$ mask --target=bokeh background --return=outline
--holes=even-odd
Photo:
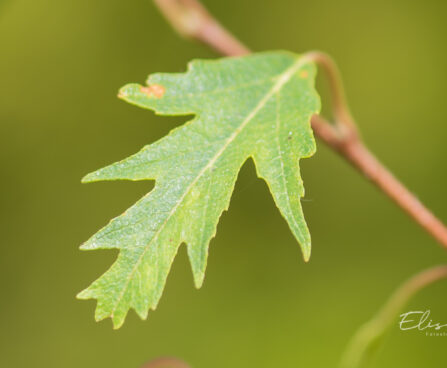
[[[94,301],[77,301],[74,296],[107,269],[117,255],[112,251],[80,252],[77,246],[152,188],[152,182],[79,184],[83,174],[125,157],[166,134],[186,119],[161,117],[128,105],[116,98],[118,88],[128,82],[143,82],[150,72],[182,72],[190,59],[216,57],[207,47],[178,38],[149,0],[116,1],[4,0],[0,2],[0,207],[1,245],[0,268],[0,367],[135,367],[159,355],[173,355],[185,359],[196,368],[261,367],[334,367],[357,326],[369,319],[403,280],[426,267],[446,262],[445,251],[369,183],[321,143],[315,156],[302,162],[306,191],[304,209],[313,237],[313,254],[309,265],[302,262],[300,250],[275,207],[265,184],[257,179],[251,161],[241,171],[229,211],[221,218],[216,239],[212,240],[207,275],[203,289],[195,291],[184,246],[177,256],[159,307],[144,323],[131,311],[123,328],[114,332],[110,320],[94,323]],[[312,1],[280,0],[209,0],[204,2],[230,29],[255,50],[284,49],[300,52],[318,48],[332,54],[342,70],[352,110],[370,147],[438,216],[447,221],[446,181],[447,133],[446,97],[447,93],[447,2],[438,0]],[[395,323],[372,366],[377,367],[439,367],[445,365],[446,337],[426,337],[422,332],[401,332]],[[413,299],[406,310],[432,310],[432,318],[447,324],[447,281],[425,289]],[[320,81],[324,104],[328,105],[325,85]]]

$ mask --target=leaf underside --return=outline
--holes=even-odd
[[[132,104],[152,110],[161,115],[184,115],[195,114],[195,118],[132,156],[87,175],[82,182],[106,180],[156,180],[154,189],[121,215],[114,219],[80,247],[84,250],[103,249],[120,249],[119,256],[109,270],[77,296],[81,299],[97,299],[96,320],[111,318],[116,329],[122,325],[129,309],[133,308],[141,318],[146,319],[149,309],[155,309],[163,290],[171,265],[181,243],[186,243],[196,287],[202,286],[207,261],[209,241],[215,236],[217,223],[223,211],[227,210],[239,170],[250,156],[254,161],[258,176],[266,181],[276,204],[302,249],[305,261],[310,257],[310,235],[303,216],[300,199],[305,194],[299,168],[299,159],[311,156],[315,151],[315,143],[310,126],[310,117],[319,111],[320,101],[314,87],[316,69],[314,64],[292,53],[280,52],[268,52],[237,58],[228,58],[212,61],[196,60],[189,63],[187,73],[150,75],[146,86],[131,83],[120,90],[119,97]]]

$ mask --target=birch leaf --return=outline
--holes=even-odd
[[[122,325],[129,309],[133,308],[141,318],[146,319],[149,309],[155,309],[163,290],[171,265],[180,245],[186,244],[196,287],[202,286],[207,261],[209,242],[215,235],[218,221],[223,211],[227,210],[239,170],[249,157],[254,160],[258,176],[266,181],[276,204],[301,247],[305,261],[309,260],[311,248],[310,235],[303,215],[300,201],[304,191],[298,161],[315,153],[315,143],[310,124],[310,117],[319,111],[320,101],[314,87],[316,69],[313,63],[295,54],[283,52],[269,52],[236,58],[226,58],[212,61],[196,60],[191,62],[186,73],[150,75],[146,85],[130,84],[120,90],[119,97],[130,103],[162,115],[195,115],[193,119],[158,141],[147,146],[132,156],[87,175],[82,182],[93,182],[103,180],[155,180],[155,188],[122,214],[113,220],[80,247],[85,250],[104,249],[119,249],[118,258],[108,271],[77,296],[81,299],[97,299],[96,320],[111,318],[116,329]]]

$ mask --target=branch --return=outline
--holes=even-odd
[[[438,241],[443,247],[447,248],[447,227],[427,208],[377,160],[364,144],[360,138],[346,102],[340,75],[333,60],[323,53],[317,52],[312,52],[304,55],[319,65],[326,72],[331,90],[335,123],[331,124],[321,116],[314,115],[310,121],[315,135],[346,159],[358,170],[362,173],[398,205],[424,229]],[[175,29],[183,36],[201,41],[225,56],[239,56],[247,54],[251,51],[245,46],[216,21],[208,11],[196,0],[153,0]]]
[[[353,368],[360,367],[367,359],[370,356],[380,339],[392,323],[399,312],[416,293],[425,287],[437,281],[447,278],[447,266],[443,265],[425,270],[414,276],[403,284],[390,298],[377,315],[361,327],[354,336],[349,345],[343,357],[341,364],[341,368]]]
[[[190,368],[190,366],[186,363],[178,359],[169,357],[165,357],[163,358],[159,358],[151,361],[143,365],[141,368]]]
[[[217,22],[215,18],[196,0],[153,0],[164,15],[169,21],[175,30],[183,36],[187,38],[191,38],[196,39],[210,46],[218,52],[224,55],[231,56],[238,56],[250,53],[250,50],[246,47]]]

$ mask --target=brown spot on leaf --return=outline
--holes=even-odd
[[[165,92],[165,88],[161,85],[155,84],[153,84],[146,87],[140,87],[140,91],[144,93],[149,97],[162,98]]]
[[[304,70],[305,71],[301,71],[299,76],[304,79],[305,78],[309,77],[308,76],[308,72]]]

